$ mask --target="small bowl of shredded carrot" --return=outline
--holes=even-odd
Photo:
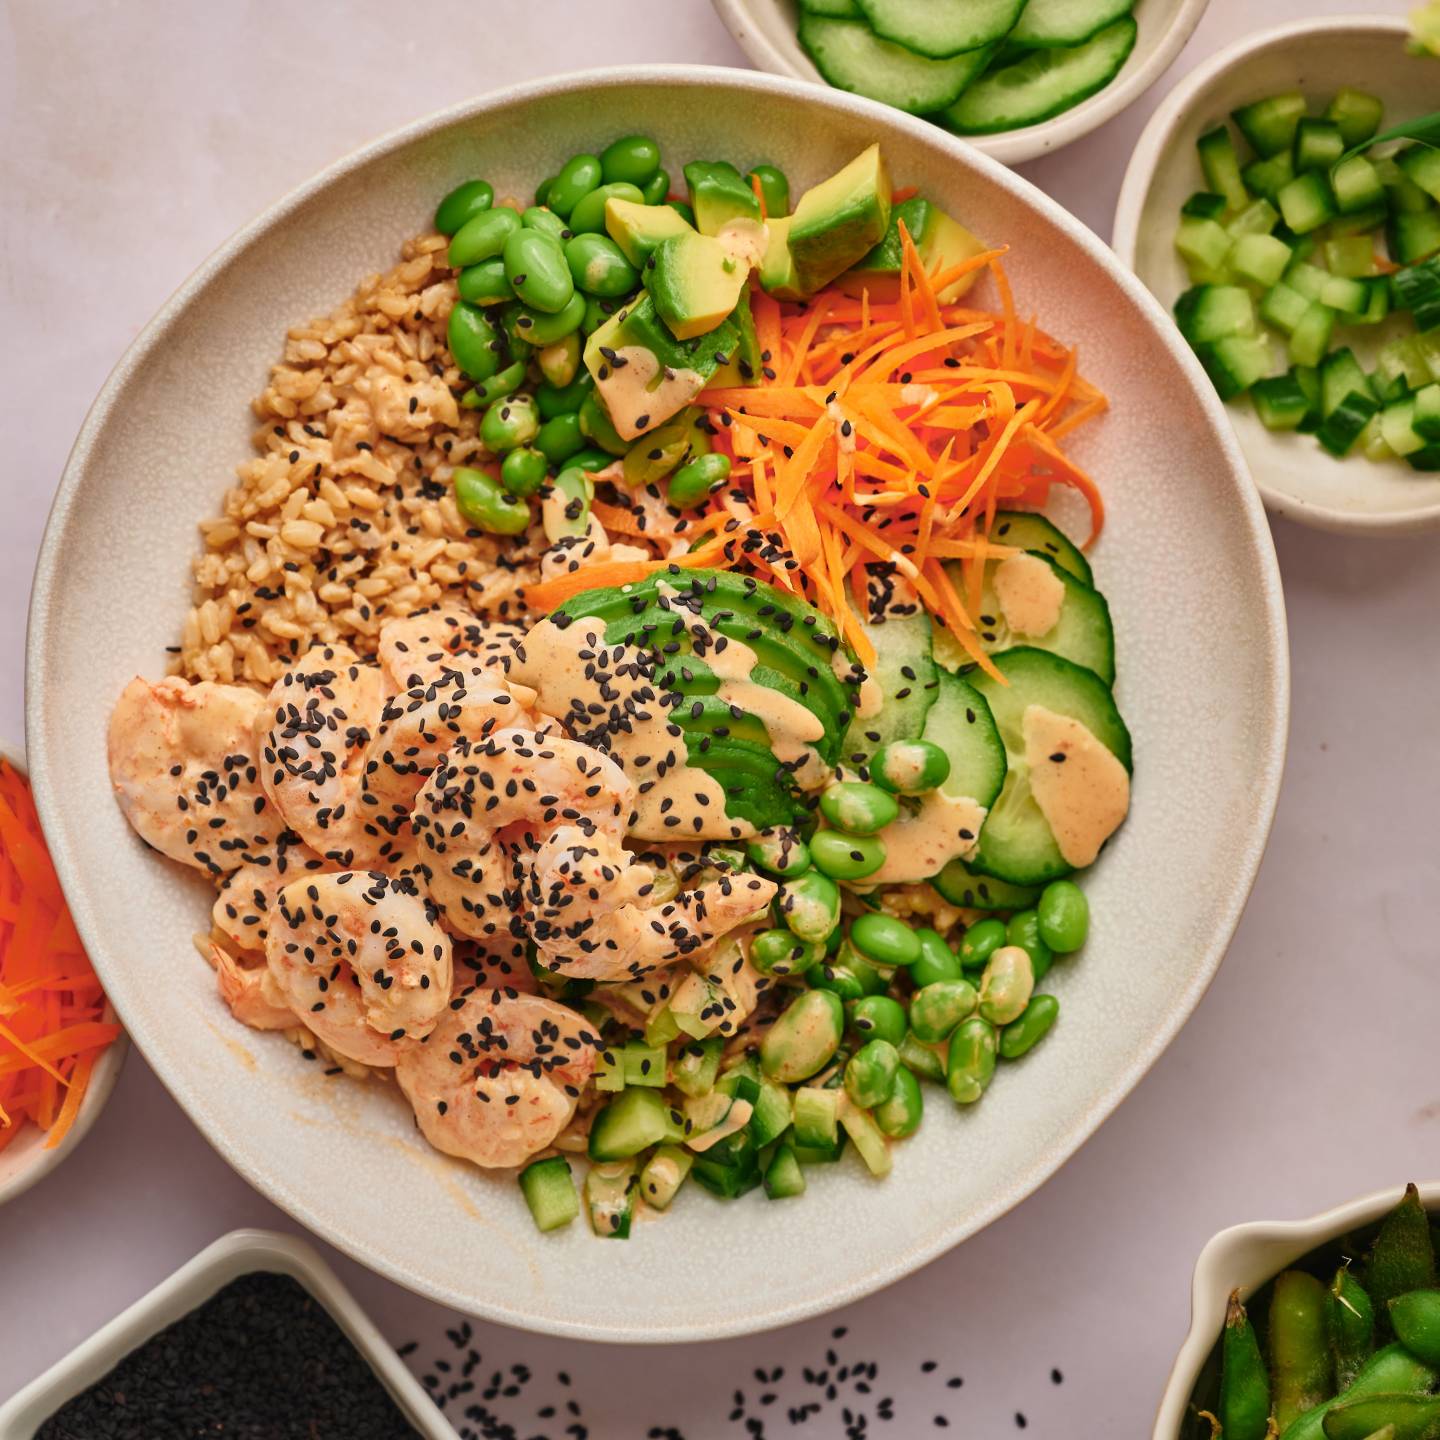
[[[0,742],[0,1204],[12,1199],[54,1169],[78,1144],[104,1107],[123,1062],[126,1040],[75,929],[47,849],[22,759]]]

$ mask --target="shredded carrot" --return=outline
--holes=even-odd
[[[48,853],[28,785],[8,763],[0,759],[0,1150],[12,1142],[28,1124],[47,1132],[46,1147],[58,1145],[74,1123],[97,1060],[121,1030],[109,1017],[106,999],[77,936]]]

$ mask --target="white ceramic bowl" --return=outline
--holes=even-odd
[[[1112,244],[1167,309],[1190,283],[1172,242],[1182,203],[1204,185],[1194,145],[1200,134],[1225,119],[1237,105],[1297,87],[1313,100],[1324,100],[1345,84],[1373,92],[1386,100],[1386,126],[1433,111],[1440,96],[1440,68],[1433,59],[1407,55],[1403,43],[1409,28],[1400,17],[1354,16],[1308,21],[1264,31],[1224,50],[1188,74],[1151,117],[1131,158],[1117,205]],[[1268,432],[1246,402],[1226,409],[1265,503],[1275,513],[1328,530],[1374,534],[1407,533],[1440,525],[1440,476],[1417,473],[1401,460],[1373,463],[1356,454],[1342,460],[1329,456],[1311,436]],[[1388,324],[1372,329],[1350,328],[1343,336],[1368,368],[1379,345],[1400,331]]]
[[[1268,527],[1214,394],[1154,300],[1092,234],[1026,182],[932,126],[858,99],[775,77],[704,67],[651,67],[561,78],[488,96],[382,139],[305,185],[225,245],[168,302],[108,381],[77,441],[42,548],[31,611],[27,702],[36,789],[77,920],[132,1035],[165,1083],[225,1157],[269,1197],[357,1259],[444,1304],[501,1321],[584,1338],[633,1341],[713,1338],[792,1321],[854,1299],[923,1264],[1012,1207],[1055,1171],[1137,1082],[1188,1016],[1218,966],[1259,863],[1280,780],[1289,699],[1283,605]],[[769,155],[801,185],[822,178],[878,138],[901,182],[916,181],[981,234],[1009,241],[1008,269],[1024,313],[1081,342],[1086,372],[1113,397],[1114,413],[1079,436],[1076,458],[1104,483],[1111,517],[1095,558],[1118,628],[1121,699],[1137,752],[1134,815],[1087,882],[1095,922],[1086,955],[1052,976],[1067,1013],[1054,1035],[967,1114],[936,1098],[922,1134],[899,1149],[894,1176],[875,1184],[851,1163],[813,1172],[803,1205],[720,1204],[692,1187],[668,1215],[622,1244],[597,1242],[580,1223],[550,1237],[537,1234],[510,1176],[488,1176],[428,1149],[390,1085],[328,1080],[281,1039],[239,1029],[189,944],[213,898],[201,878],[158,859],[131,834],[108,792],[104,744],[108,709],[131,675],[158,672],[185,614],[196,520],[212,509],[250,441],[250,400],[290,323],[336,302],[428,221],[438,195],[477,172],[518,195],[574,150],[636,129],[660,136],[669,168],[696,154]]]
[[[0,1407],[0,1437],[31,1437],[38,1426],[65,1403],[108,1373],[119,1361],[164,1328],[192,1312],[237,1277],[257,1271],[291,1276],[319,1301],[371,1367],[407,1419],[426,1440],[458,1440],[456,1432],[360,1306],[312,1246],[294,1237],[264,1230],[238,1230],[221,1237]]]
[[[1301,1221],[1249,1222],[1220,1231],[1206,1244],[1197,1261],[1192,1284],[1191,1325],[1165,1386],[1153,1433],[1153,1440],[1177,1440],[1188,1402],[1207,1359],[1222,1334],[1228,1295],[1236,1289],[1247,1295],[1311,1251],[1350,1232],[1377,1222],[1393,1208],[1404,1193],[1404,1185],[1378,1191]],[[1440,1181],[1419,1185],[1421,1201],[1433,1216],[1440,1207]]]
[[[128,1050],[128,1039],[123,1033],[107,1049],[96,1063],[78,1114],[66,1135],[56,1147],[46,1149],[44,1132],[31,1125],[0,1153],[0,1206],[19,1196],[59,1166],[75,1149],[94,1125],[113,1090]],[[6,759],[22,774],[27,774],[24,753],[19,749],[0,740],[0,756]]]
[[[1021,129],[967,138],[967,142],[1008,166],[1037,158],[1081,138],[1132,104],[1162,75],[1182,49],[1206,9],[1210,0],[1138,0],[1134,13],[1139,29],[1135,47],[1118,76],[1106,88],[1055,118]],[[743,52],[759,69],[823,85],[827,84],[796,38],[797,0],[712,0],[713,6]]]

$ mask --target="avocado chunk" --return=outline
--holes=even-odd
[[[653,298],[656,311],[678,340],[689,340],[708,333],[722,324],[735,308],[749,272],[748,262],[736,256],[719,240],[701,233],[671,237],[660,243],[647,266],[645,284]]]
[[[769,220],[766,225],[767,245],[758,269],[761,285],[770,294],[780,299],[801,300],[804,296],[789,247],[788,239],[793,217],[783,217]]]
[[[832,177],[807,191],[796,206],[788,236],[789,248],[800,284],[807,293],[813,293],[863,258],[884,236],[890,220],[892,184],[877,143],[868,148]]]
[[[658,316],[653,297],[646,291],[591,334],[585,345],[584,362],[620,438],[630,441],[669,419],[697,396],[721,364],[728,363],[738,344],[737,328],[726,318],[716,328],[692,340],[677,339]]]
[[[743,218],[759,221],[761,217],[759,203],[750,185],[734,166],[726,162],[693,162],[683,167],[697,228],[701,234],[713,236],[733,220]]]
[[[663,239],[696,233],[683,216],[669,205],[647,205],[612,196],[605,203],[605,225],[609,234],[634,266],[642,267]]]
[[[985,250],[985,244],[929,200],[917,195],[893,207],[889,225],[880,243],[838,279],[838,285],[844,292],[857,296],[867,289],[873,300],[888,301],[897,297],[903,252],[898,227],[903,220],[927,274],[934,276]],[[936,293],[940,303],[950,303],[965,294],[979,277],[978,269],[954,281]]]
[[[736,387],[760,384],[765,362],[761,354],[748,288],[742,288],[736,307],[729,318],[737,329],[737,345],[734,353],[726,364],[719,367],[709,382],[709,387]]]

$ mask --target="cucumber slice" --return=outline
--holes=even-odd
[[[1249,162],[1241,172],[1243,183],[1248,190],[1256,195],[1273,201],[1279,190],[1295,176],[1293,157],[1288,149],[1268,159]]]
[[[842,763],[863,768],[877,749],[893,740],[914,738],[922,734],[926,716],[938,693],[938,671],[932,654],[932,627],[928,615],[917,611],[914,615],[892,616],[886,621],[862,623],[877,652],[877,662],[872,679],[879,688],[883,704],[879,714],[855,718],[846,733],[841,750]]]
[[[1384,201],[1385,191],[1374,165],[1364,155],[1354,155],[1343,160],[1332,169],[1330,179],[1341,213],[1351,214],[1368,209]]]
[[[628,1159],[667,1138],[671,1128],[668,1107],[656,1091],[646,1088],[631,1088],[623,1091],[599,1111],[591,1126],[588,1155],[594,1161],[610,1161]]]
[[[1383,114],[1383,102],[1373,95],[1346,87],[1338,91],[1327,107],[1323,118],[1337,124],[1346,148],[1352,148],[1371,138],[1378,130]]]
[[[1010,32],[1025,5],[1025,0],[857,0],[858,6],[877,36],[928,58],[945,59],[995,44]]]
[[[1293,365],[1318,366],[1327,352],[1335,321],[1335,312],[1317,300],[1312,300],[1291,332],[1288,348],[1289,359]]]
[[[1348,346],[1336,350],[1326,357],[1320,368],[1322,396],[1322,417],[1328,419],[1350,394],[1355,393],[1374,398],[1367,375]]]
[[[1237,276],[1262,286],[1273,286],[1278,282],[1291,261],[1292,252],[1284,242],[1269,234],[1245,234],[1237,238],[1230,256],[1230,266]]]
[[[1083,552],[1047,517],[1036,512],[1014,511],[998,511],[995,516],[989,535],[996,542],[1038,552],[1087,585],[1093,585],[1092,569]]]
[[[1255,306],[1250,292],[1239,286],[1203,285],[1191,287],[1180,296],[1175,305],[1176,323],[1182,334],[1192,346],[1240,335],[1255,335],[1257,331]]]
[[[989,47],[966,52],[945,60],[933,60],[878,37],[864,22],[804,14],[800,18],[796,36],[828,84],[911,113],[928,113],[952,105],[990,60]]]
[[[1246,205],[1226,227],[1229,234],[1236,239],[1249,235],[1269,235],[1279,221],[1279,215],[1274,206],[1265,198],[1257,198]]]
[[[1381,434],[1385,442],[1396,455],[1405,456],[1424,449],[1427,441],[1415,428],[1415,416],[1416,402],[1413,396],[1393,402],[1383,408],[1379,417]]]
[[[929,882],[945,900],[954,906],[985,911],[1017,911],[1032,907],[1038,900],[1041,893],[1040,887],[1020,886],[973,871],[961,861],[954,860]]]
[[[1273,431],[1293,430],[1298,428],[1310,410],[1308,396],[1292,374],[1259,380],[1252,388],[1251,393],[1257,415],[1266,428]]]
[[[1322,170],[1310,170],[1298,175],[1278,191],[1276,200],[1287,227],[1298,235],[1305,234],[1334,217],[1337,212],[1336,202],[1325,174]]]
[[[1296,129],[1294,159],[1297,172],[1327,171],[1341,159],[1346,147],[1338,126],[1329,121],[1305,118],[1300,120]]]
[[[1038,805],[1031,794],[1022,733],[1023,712],[1035,703],[1079,721],[1129,769],[1132,763],[1130,735],[1107,687],[1097,674],[1040,649],[1022,648],[994,657],[1003,678],[1000,682],[977,670],[968,678],[989,703],[1007,751],[1008,770],[1004,789],[982,828],[978,851],[969,868],[1020,886],[1041,885],[1071,872]]]
[[[767,1197],[772,1200],[795,1197],[803,1194],[807,1186],[802,1168],[796,1156],[794,1147],[787,1143],[779,1145],[764,1175],[764,1187]]]
[[[785,1087],[763,1077],[759,1083],[758,1095],[750,1124],[751,1137],[757,1149],[763,1148],[779,1138],[791,1126],[792,1116],[791,1092]]]
[[[1009,44],[1026,48],[1072,47],[1082,44],[1108,25],[1133,12],[1135,0],[1030,0],[1007,38]]]
[[[634,1192],[638,1184],[635,1162],[631,1160],[590,1165],[585,1182],[585,1197],[591,1226],[597,1237],[625,1239],[629,1238],[634,1202]]]
[[[1241,107],[1232,112],[1232,119],[1255,151],[1263,158],[1269,158],[1288,150],[1295,138],[1297,127],[1306,114],[1306,102],[1301,92],[1293,91],[1269,97]]]
[[[1037,50],[1013,64],[983,76],[935,119],[959,134],[987,134],[1033,125],[1069,109],[1105,87],[1114,79],[1134,48],[1137,30],[1134,20],[1127,16],[1105,27],[1080,46]]]
[[[1222,124],[1201,135],[1197,142],[1197,149],[1207,184],[1210,189],[1224,195],[1230,208],[1238,211],[1248,203],[1249,198],[1240,174],[1238,157],[1228,128]]]
[[[1273,285],[1262,298],[1259,310],[1260,318],[1288,335],[1292,333],[1312,302],[1299,292],[1282,281]]]
[[[1337,457],[1346,455],[1379,408],[1377,402],[1367,393],[1352,390],[1323,421],[1316,431],[1316,438],[1325,449]]]
[[[955,798],[967,797],[988,808],[999,794],[1004,780],[1006,763],[1005,752],[986,702],[967,681],[947,671],[940,671],[937,697],[926,717],[922,738],[944,750],[951,762],[950,774],[940,788],[942,792]]]
[[[1386,238],[1393,258],[1398,264],[1409,265],[1425,260],[1440,249],[1440,208],[1433,207],[1423,212],[1394,214],[1391,219]]]
[[[804,1147],[824,1149],[837,1145],[840,1091],[824,1089],[813,1085],[807,1085],[794,1090],[794,1133],[796,1143]]]
[[[1232,235],[1217,221],[1190,217],[1182,219],[1176,230],[1174,242],[1177,251],[1192,267],[1200,267],[1207,272],[1214,273],[1222,269],[1234,243]]]
[[[690,1151],[674,1145],[659,1145],[640,1171],[639,1184],[641,1196],[647,1205],[660,1210],[667,1209],[690,1173],[694,1158]]]
[[[544,1233],[560,1228],[574,1220],[579,1215],[579,1200],[569,1164],[562,1156],[554,1156],[531,1163],[520,1173],[519,1182],[526,1202],[538,1229]]]

